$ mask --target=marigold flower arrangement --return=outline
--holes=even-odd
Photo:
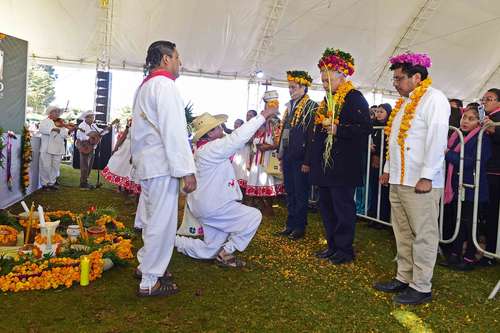
[[[4,246],[8,245],[15,244],[17,240],[18,231],[14,228],[6,225],[0,225],[0,246]]]
[[[330,70],[342,73],[347,76],[353,75],[355,70],[354,64],[354,60],[351,54],[347,52],[342,51],[339,49],[327,48],[324,52],[318,64],[320,71],[326,70]]]
[[[63,248],[62,253],[56,253],[67,257],[44,258],[36,260],[35,258],[41,258],[42,254],[37,246],[33,247],[32,257],[21,254],[15,259],[8,259],[14,261],[7,266],[3,266],[2,261],[7,260],[0,256],[0,290],[4,292],[14,292],[32,290],[42,290],[63,287],[68,288],[80,280],[80,261],[79,257],[83,252],[90,260],[90,282],[102,276],[104,262],[102,257],[116,258],[124,260],[133,258],[132,247],[132,241],[113,233],[107,233],[102,238],[91,238],[83,243],[83,250],[70,250],[75,246],[65,241],[61,235],[57,234],[53,235],[52,243],[60,243]],[[109,215],[98,216],[95,224],[105,226],[111,224],[117,229],[124,229],[124,225]],[[74,220],[79,219],[81,215],[66,211],[57,211],[53,212],[46,212],[46,217],[50,216],[54,218],[69,217]],[[9,230],[10,234],[15,233],[15,237],[9,236],[9,240],[17,239],[17,231],[9,226],[0,225],[0,230]],[[47,243],[46,237],[39,234],[35,238],[36,244],[43,244]],[[5,233],[0,233],[0,240]],[[5,272],[4,267],[8,267]]]
[[[311,76],[305,71],[304,71],[293,70],[285,72],[287,73],[287,80],[290,82],[295,82],[301,85],[307,86],[307,87],[311,85],[313,80]]]

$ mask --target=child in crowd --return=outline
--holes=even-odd
[[[446,228],[445,238],[450,238],[453,233],[457,217],[457,206],[458,200],[462,200],[460,224],[459,232],[457,238],[447,247],[448,253],[447,261],[443,265],[456,270],[467,271],[474,269],[476,249],[472,237],[472,225],[474,201],[474,188],[465,187],[465,195],[462,199],[458,190],[458,177],[460,157],[460,143],[457,132],[455,132],[449,137],[447,153],[445,157],[447,164],[447,175],[444,196],[445,207],[444,220]],[[463,184],[474,184],[478,137],[479,132],[481,128],[479,112],[475,108],[465,109],[460,122],[460,130],[464,137],[464,151]],[[488,160],[491,156],[491,151],[490,142],[488,136],[484,134],[482,144],[480,168],[479,195],[479,202],[482,203],[488,201],[488,188],[486,168]],[[464,241],[466,244],[466,248],[463,254]]]

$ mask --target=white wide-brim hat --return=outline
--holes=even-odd
[[[54,105],[49,105],[46,109],[46,115],[51,115],[49,114],[55,111],[58,111],[60,115],[61,113],[62,115],[63,110],[59,107]]]
[[[90,111],[86,111],[81,114],[78,119],[83,120],[88,116],[92,115],[103,114],[102,112],[97,112],[89,110]]]
[[[208,113],[204,113],[193,120],[192,125],[194,133],[193,142],[197,141],[207,133],[218,126],[226,122],[229,116],[222,114],[213,116]]]

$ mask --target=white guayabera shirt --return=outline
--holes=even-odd
[[[439,90],[429,87],[421,99],[416,109],[416,113],[407,132],[408,136],[405,141],[405,166],[403,182],[401,184],[401,158],[400,147],[397,141],[399,130],[406,105],[410,102],[410,98],[406,98],[400,110],[393,120],[389,142],[389,159],[384,166],[384,172],[389,173],[390,177],[389,184],[403,185],[415,187],[416,183],[422,178],[431,179],[433,188],[444,188],[444,171],[443,166],[447,144],[447,137],[451,108],[445,95]]]

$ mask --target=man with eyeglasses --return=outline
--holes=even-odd
[[[487,165],[487,169],[489,188],[489,201],[486,224],[486,251],[495,253],[497,248],[497,240],[499,212],[500,190],[500,127],[487,127],[485,131],[489,136],[492,147],[492,155]],[[486,116],[483,126],[496,122],[500,122],[500,89],[496,88],[492,88],[487,91],[481,100]],[[479,261],[479,265],[488,267],[496,265],[496,260],[488,257],[484,257]]]
[[[442,92],[430,86],[432,82],[428,75],[427,69],[432,65],[430,59],[426,54],[406,53],[390,58],[394,86],[401,96],[391,114],[385,130],[388,138],[388,153],[384,168],[384,172],[380,179],[381,184],[386,186],[390,183],[391,220],[397,245],[397,275],[392,281],[375,283],[374,288],[384,292],[398,293],[393,300],[399,304],[421,304],[432,300],[431,281],[436,260],[439,241],[438,219],[441,190],[444,186],[444,175],[443,166],[447,141],[448,125],[450,113],[450,104]]]

